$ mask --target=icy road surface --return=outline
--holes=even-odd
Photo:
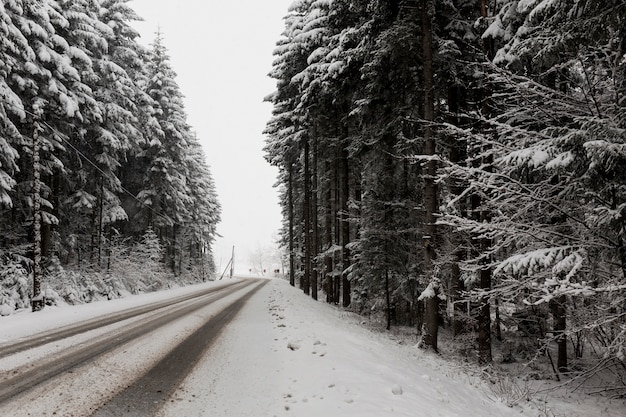
[[[41,313],[22,312],[0,320],[0,416],[216,416],[233,417],[294,416],[298,417],[341,416],[377,417],[388,416],[427,417],[589,416],[624,417],[624,403],[572,396],[543,403],[538,399],[509,408],[495,397],[487,385],[438,357],[409,345],[396,343],[385,334],[372,332],[360,326],[358,317],[322,303],[310,300],[281,280],[246,280],[227,290],[221,282],[74,307],[47,308]],[[199,292],[217,289],[204,297],[202,307],[190,307],[188,301],[132,317],[34,347],[22,352],[2,354],[4,347],[58,327],[73,328],[73,323],[110,318],[117,312]],[[78,363],[51,376],[49,381],[2,401],[2,392],[12,389],[7,382],[58,358],[64,363],[76,359]],[[154,323],[154,328],[142,333],[146,323]],[[101,347],[117,339],[108,350]],[[137,337],[131,339],[128,333],[137,332]],[[83,362],[78,355],[87,355]],[[91,357],[86,352],[98,353]]]

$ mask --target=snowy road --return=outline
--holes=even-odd
[[[348,417],[511,417],[515,416],[622,417],[626,414],[626,403],[570,393],[548,400],[546,395],[529,393],[529,398],[514,404],[491,386],[459,365],[416,348],[413,340],[395,338],[392,334],[368,330],[363,324],[366,319],[321,302],[315,302],[281,280],[250,279],[217,282],[87,305],[46,308],[43,313],[24,312],[0,319],[0,417],[46,416],[239,417]],[[26,351],[9,353],[18,344],[27,341],[29,345]],[[48,367],[59,366],[53,373]]]
[[[0,369],[2,373],[0,388],[0,415],[7,416],[34,415],[82,415],[111,416],[126,415],[147,416],[155,414],[159,405],[165,402],[208,347],[247,301],[267,281],[249,280],[215,287],[204,288],[197,292],[133,308],[37,334],[27,338],[0,345]]]

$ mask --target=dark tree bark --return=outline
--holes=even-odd
[[[329,250],[334,245],[333,232],[333,206],[332,202],[333,190],[332,184],[334,184],[334,176],[332,176],[327,185],[325,207],[325,216],[324,214],[326,246]],[[333,276],[333,261],[334,257],[330,254],[326,254],[325,259],[325,289],[328,303],[332,303],[336,302],[334,297]],[[326,172],[331,173],[333,172],[330,162],[326,162]]]
[[[96,187],[96,203],[93,207],[91,211],[91,240],[89,248],[89,258],[92,268],[94,268],[96,264],[96,257],[99,245],[98,238],[100,234],[99,231],[99,222],[100,212],[102,204],[102,196],[100,192],[100,187]],[[100,174],[96,173],[96,185],[102,180]]]
[[[550,301],[550,307],[553,317],[553,330],[556,340],[558,350],[557,353],[557,367],[558,371],[563,373],[568,371],[567,337],[565,333],[566,329],[566,296],[560,296],[559,297]]]
[[[385,269],[385,285],[386,307],[386,316],[387,322],[386,329],[390,331],[391,325],[391,302],[390,298],[389,277],[389,271]]]
[[[334,211],[333,209],[334,216],[335,244],[340,247],[342,243],[342,235],[340,211],[341,205],[341,166],[341,152],[338,147],[335,152],[334,171],[334,193]],[[336,304],[339,304],[341,300],[341,285],[342,281],[341,276],[341,269],[338,274],[337,271],[333,271],[333,299]],[[332,255],[336,256],[335,265],[339,265],[340,269],[342,264],[341,255]]]
[[[489,296],[482,296],[479,301],[479,306],[477,322],[478,326],[478,341],[479,361],[482,365],[492,362],[491,337],[491,329],[490,300]],[[484,263],[479,272],[479,287],[482,291],[486,292],[490,290],[492,285],[492,269],[489,263],[489,259],[484,258],[482,262]],[[481,197],[477,195],[472,195],[472,205],[473,215],[476,220],[482,222],[491,222],[491,217],[490,212],[482,207],[482,201]],[[491,244],[491,240],[484,237],[477,237],[478,243],[481,253],[484,254],[489,251]],[[492,161],[489,159],[481,161],[487,172],[492,169],[490,165]]]
[[[456,255],[451,268],[451,286],[450,284],[451,292],[450,296],[452,299],[454,311],[452,321],[453,334],[457,336],[464,333],[466,330],[464,320],[461,319],[463,312],[464,304],[462,300],[462,293],[464,290],[464,283],[461,278],[461,274],[459,264],[460,259]]]
[[[490,305],[489,297],[481,297],[478,318],[478,339],[479,363],[484,364],[490,363],[492,361],[491,340],[491,328]],[[491,268],[485,268],[480,270],[480,288],[486,290],[491,288]]]
[[[502,332],[502,326],[500,314],[500,307],[498,299],[496,299],[495,302],[495,325],[496,339],[499,341],[503,341]]]
[[[316,132],[314,132],[313,141],[313,152],[312,161],[313,169],[311,201],[311,207],[312,241],[311,245],[313,250],[312,256],[311,285],[311,297],[316,300],[318,299],[318,266],[319,244],[318,221],[318,139],[316,136]]]
[[[52,206],[51,213],[58,218],[58,204],[59,180],[59,176],[56,169],[53,174],[48,177],[48,181],[51,194],[48,198]],[[42,257],[44,261],[49,257],[52,244],[52,235],[53,225],[49,222],[42,221]],[[50,212],[46,207],[42,207],[42,211]]]
[[[304,228],[304,267],[303,288],[304,294],[310,295],[311,264],[311,198],[310,175],[310,147],[308,139],[304,139],[304,144],[304,197],[303,206]]]
[[[100,176],[99,199],[99,208],[98,229],[97,256],[98,266],[101,267],[102,245],[103,226],[104,204],[104,178]]]
[[[465,253],[462,243],[462,237],[456,232],[452,230],[450,239],[453,247],[457,248],[454,253],[452,263],[450,270],[450,286],[451,292],[450,296],[453,304],[453,313],[452,322],[453,332],[455,336],[459,335],[467,331],[464,320],[461,319],[464,313],[465,304],[462,302],[465,285],[461,277],[461,271],[459,264],[465,259]],[[448,88],[448,107],[450,114],[450,122],[456,126],[461,126],[461,119],[459,116],[460,108],[465,105],[462,86],[454,85]],[[467,146],[466,141],[452,135],[448,138],[449,154],[449,159],[452,164],[462,164],[467,157]],[[450,191],[455,196],[460,196],[465,188],[462,180],[453,176],[450,180]],[[466,212],[466,207],[461,198],[459,210],[462,214]]]
[[[433,46],[433,34],[432,23],[434,8],[433,0],[422,0],[423,59],[424,97],[424,138],[423,155],[430,156],[435,156],[435,137],[432,123],[435,119],[434,100]],[[437,162],[432,158],[425,163],[424,176],[424,191],[423,198],[425,214],[425,223],[423,239],[425,276],[427,283],[432,283],[434,279],[435,237],[436,232],[435,219],[435,213],[437,209],[437,200],[438,194],[436,180]],[[439,318],[439,299],[436,286],[434,286],[435,291],[432,295],[425,298],[425,322],[423,340],[424,347],[437,351],[438,328]]]
[[[32,312],[40,311],[44,308],[45,302],[41,293],[41,281],[42,277],[41,258],[41,206],[40,157],[40,141],[39,137],[40,131],[39,124],[35,121],[33,124],[33,228],[34,232],[33,253],[33,285]]]
[[[350,251],[348,246],[350,242],[349,207],[348,208],[349,194],[349,164],[348,153],[346,149],[342,150],[341,165],[342,172],[341,177],[342,181],[341,186],[341,235],[342,257],[342,274],[341,272],[343,290],[342,295],[343,295],[342,302],[343,307],[348,307],[351,303],[351,287],[347,272],[346,272],[350,265]]]
[[[617,239],[617,257],[620,261],[622,273],[623,278],[626,279],[626,246],[622,237],[622,235],[626,229],[626,223],[623,218],[619,223],[619,229]],[[611,209],[615,211],[620,203],[618,195],[617,189],[614,185],[611,190]]]
[[[178,235],[178,230],[179,228],[177,224],[172,225],[172,231],[171,254],[171,258],[170,262],[171,268],[173,273],[176,274],[177,270],[176,267],[177,249],[178,241],[177,243]]]
[[[294,185],[293,176],[293,165],[294,164],[290,163],[288,169],[288,223],[289,243],[288,241],[289,249],[289,281],[291,286],[295,286],[295,269],[294,236],[294,206],[293,189]]]
[[[491,328],[490,301],[489,297],[483,296],[480,301],[478,324],[478,339],[479,361],[482,365],[492,362],[491,338]],[[490,291],[492,284],[492,268],[488,265],[484,265],[480,271],[480,289],[484,291]],[[487,222],[491,221],[491,217],[490,212],[481,208],[482,204],[481,197],[476,195],[475,202],[477,205],[472,207],[476,211],[481,210],[478,219],[482,222]],[[487,117],[491,112],[487,98],[490,96],[489,91],[483,86],[478,93],[481,98],[483,115]],[[490,60],[493,56],[493,38],[485,38],[483,44],[483,51]],[[489,239],[482,237],[480,240],[480,249],[483,254],[489,250],[491,243]],[[481,16],[484,18],[488,17],[488,9],[487,0],[481,0]],[[482,161],[485,171],[491,171],[491,165],[493,161],[490,158]],[[484,263],[488,264],[489,260],[485,258]],[[483,126],[484,130],[489,127]]]

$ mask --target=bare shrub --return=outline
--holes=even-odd
[[[522,386],[514,379],[507,376],[496,376],[491,378],[491,382],[488,386],[489,390],[487,393],[488,398],[489,398],[495,402],[501,402],[505,404],[509,407],[513,407],[524,401],[530,401],[532,397],[532,392],[529,385],[525,380]]]

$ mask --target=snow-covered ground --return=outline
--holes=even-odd
[[[536,394],[512,407],[507,406],[507,386],[513,392],[516,385],[498,384],[494,386],[466,373],[463,368],[411,345],[392,340],[387,334],[374,332],[363,327],[358,316],[310,299],[284,281],[275,279],[262,288],[241,311],[178,389],[160,416],[279,416],[316,417],[323,416],[502,417],[512,416],[625,417],[626,413],[624,402],[609,402],[600,398],[569,394],[556,397],[552,394]],[[20,313],[0,319],[0,341],[12,340],[45,330],[57,325],[77,321],[194,290],[196,286],[187,288],[74,307],[47,308],[43,313]],[[84,415],[80,410],[74,410],[74,415]],[[202,285],[221,285],[216,282]]]

